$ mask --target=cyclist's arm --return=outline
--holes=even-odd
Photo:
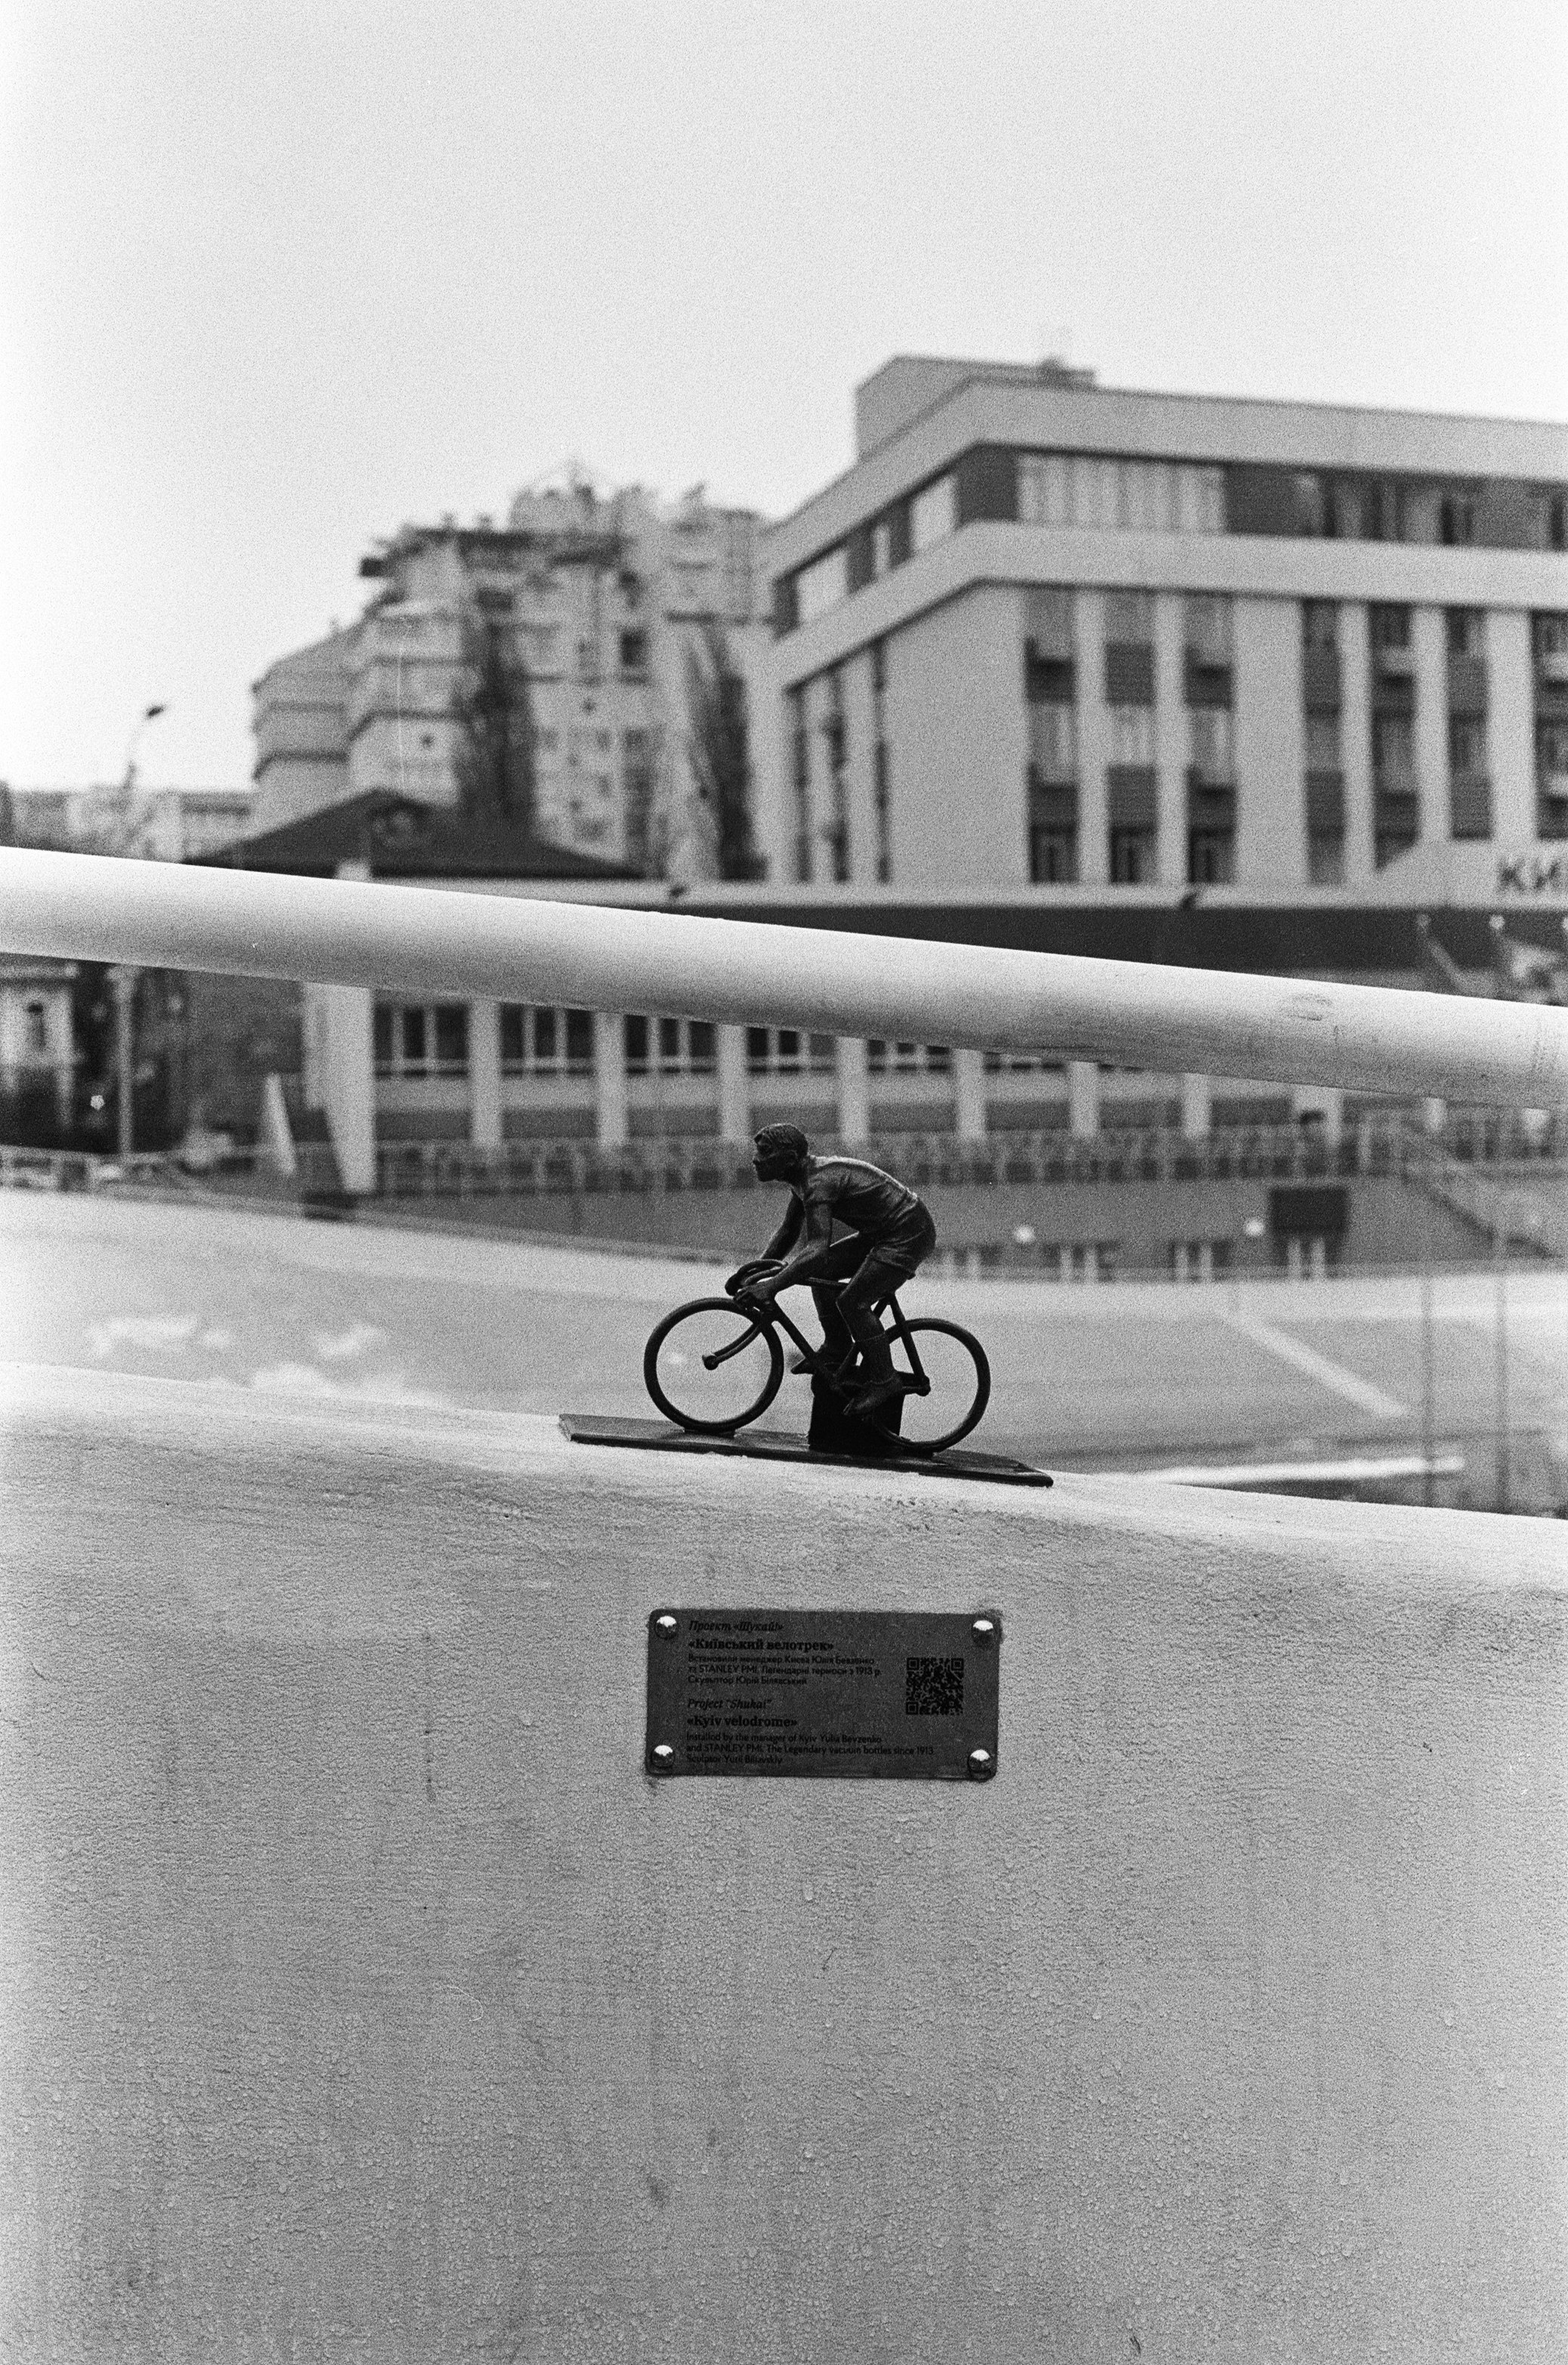
[[[732,1295],[741,1289],[750,1289],[767,1267],[775,1263],[788,1252],[799,1235],[801,1222],[801,1202],[791,1195],[785,1216],[759,1255],[748,1260],[730,1274],[724,1286]]]
[[[791,1193],[785,1216],[761,1252],[761,1261],[772,1261],[787,1256],[798,1239],[801,1232],[803,1212],[802,1202]]]
[[[832,1206],[816,1195],[805,1202],[795,1201],[792,1213],[798,1229],[800,1216],[803,1215],[805,1238],[785,1256],[778,1270],[765,1277],[756,1294],[772,1298],[783,1289],[810,1278],[831,1244],[833,1227]]]

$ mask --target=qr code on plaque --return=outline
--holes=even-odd
[[[953,1657],[909,1656],[906,1662],[906,1715],[952,1715],[962,1712],[965,1661],[961,1655]]]

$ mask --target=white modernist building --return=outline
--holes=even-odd
[[[966,889],[1134,889],[1154,897],[1195,887],[1415,902],[1563,895],[1568,880],[1568,432],[1557,425],[1105,390],[1083,371],[898,357],[857,390],[855,463],[769,533],[783,801],[768,821],[775,879],[892,884],[905,894]]]

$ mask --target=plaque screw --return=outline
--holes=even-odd
[[[654,1770],[660,1772],[672,1771],[675,1753],[672,1745],[662,1743],[655,1745],[651,1753],[654,1763]]]
[[[989,1648],[996,1638],[996,1621],[989,1616],[980,1616],[971,1622],[971,1632],[979,1648]]]
[[[982,1747],[972,1750],[969,1754],[968,1766],[969,1777],[971,1780],[983,1781],[992,1778],[995,1769],[991,1753]]]
[[[657,1615],[655,1620],[655,1626],[662,1635],[667,1638],[673,1636],[678,1627],[678,1619],[674,1613],[665,1612]]]

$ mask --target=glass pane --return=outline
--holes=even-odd
[[[498,1017],[499,1052],[503,1065],[521,1065],[523,1059],[523,1010],[521,1005],[503,1003],[500,1006]]]
[[[715,1026],[710,1022],[692,1021],[689,1025],[689,1063],[695,1071],[711,1070],[716,1059]]]
[[[624,1020],[624,1056],[628,1071],[634,1073],[646,1072],[648,1059],[648,1019],[642,1015],[627,1015]]]
[[[435,1050],[438,1063],[448,1066],[467,1065],[467,1010],[465,1004],[442,1004],[435,1011]]]
[[[660,1066],[666,1072],[679,1066],[682,1053],[681,1023],[678,1019],[661,1017],[658,1022]]]
[[[393,1058],[393,1011],[388,1006],[377,1005],[374,1012],[374,1051],[376,1063],[384,1065],[390,1063]]]
[[[747,1066],[752,1072],[766,1072],[770,1063],[771,1045],[770,1029],[753,1026],[746,1029]]]
[[[580,1072],[591,1072],[594,1062],[594,1026],[593,1013],[572,1009],[566,1014],[566,1059],[569,1069]]]
[[[559,1044],[558,1013],[554,1008],[537,1008],[532,1014],[534,1060],[540,1065],[554,1065],[558,1057]]]
[[[422,1064],[426,1056],[426,1013],[420,1007],[406,1007],[400,1013],[402,1026],[402,1053],[405,1063]]]

